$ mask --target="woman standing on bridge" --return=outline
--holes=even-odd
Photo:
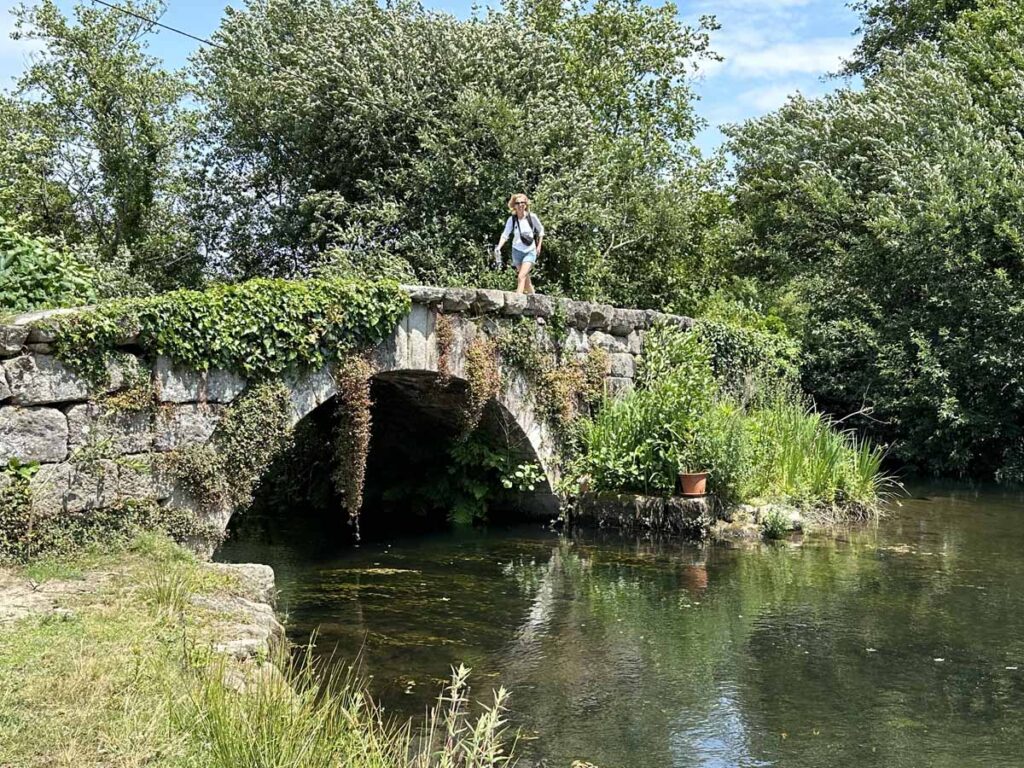
[[[530,212],[530,201],[526,195],[521,193],[510,196],[508,207],[512,214],[507,221],[499,242],[495,249],[495,258],[500,267],[501,259],[501,250],[508,239],[512,238],[512,263],[517,272],[517,293],[534,293],[530,272],[541,252],[544,229],[538,217]]]

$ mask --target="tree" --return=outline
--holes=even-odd
[[[921,41],[868,78],[862,91],[845,90],[816,101],[795,98],[777,112],[732,131],[731,149],[737,156],[735,211],[747,233],[737,248],[740,268],[769,285],[798,291],[806,305],[804,380],[823,404],[844,415],[872,406],[874,413],[859,423],[893,445],[897,456],[934,472],[989,473],[1016,460],[1024,447],[1024,359],[1018,351],[1024,328],[1024,164],[1011,104],[1024,68],[1013,43],[1024,31],[1011,1],[964,13],[946,32],[942,44]]]
[[[305,274],[337,259],[358,270],[397,269],[429,282],[486,282],[490,247],[498,238],[509,193],[525,189],[534,200],[548,231],[540,270],[548,289],[645,305],[672,301],[661,285],[675,291],[687,263],[700,264],[699,238],[687,228],[715,207],[714,166],[700,161],[691,143],[697,123],[686,75],[694,60],[707,54],[708,19],[696,30],[679,24],[672,5],[655,10],[632,0],[604,0],[592,6],[546,2],[515,4],[463,22],[404,1],[381,5],[371,0],[327,0],[299,4],[275,0],[252,0],[243,11],[229,10],[211,48],[200,54],[197,74],[206,106],[205,215],[222,222],[218,247],[227,274]]]
[[[962,12],[975,9],[978,5],[978,0],[855,0],[850,6],[860,13],[862,38],[845,67],[846,73],[868,75],[876,73],[887,58],[897,55],[922,41],[940,39],[944,25],[957,19]]]
[[[195,281],[201,261],[188,231],[182,200],[181,150],[190,126],[181,102],[188,91],[182,76],[163,71],[155,59],[145,54],[144,38],[151,24],[116,11],[77,6],[72,21],[63,15],[52,0],[43,0],[35,6],[18,8],[15,36],[40,40],[44,47],[17,84],[15,99],[6,98],[2,109],[13,118],[0,136],[0,174],[18,194],[0,198],[1,213],[39,232],[63,235],[72,246],[89,245],[104,264],[119,264],[159,288]],[[159,15],[162,6],[154,1],[126,7],[142,16]]]

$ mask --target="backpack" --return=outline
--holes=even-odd
[[[532,234],[524,235],[520,228],[518,216],[514,214],[512,215],[513,225],[513,232],[518,229],[520,240],[528,247],[534,244],[537,232],[539,228],[539,222],[532,213],[527,212],[527,216],[532,230]]]

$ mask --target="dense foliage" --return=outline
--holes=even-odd
[[[621,399],[609,401],[583,429],[583,452],[573,470],[589,477],[595,491],[671,493],[679,472],[709,472],[710,489],[720,498],[733,502],[766,499],[816,506],[840,505],[859,512],[872,510],[884,494],[890,482],[881,470],[882,450],[833,425],[829,418],[808,407],[783,376],[758,379],[759,390],[742,394],[716,382],[706,342],[697,334],[662,326],[649,333],[644,367],[636,390]]]
[[[826,408],[839,413],[870,412],[855,423],[892,445],[895,456],[935,471],[990,473],[1019,452],[1024,428],[1024,364],[1019,341],[1024,331],[1024,169],[1018,122],[1022,60],[1018,43],[1024,33],[1018,3],[992,1],[976,12],[964,12],[942,30],[942,41],[913,44],[900,58],[889,57],[861,91],[845,91],[814,101],[795,98],[779,111],[734,131],[731,147],[737,157],[736,209],[748,231],[740,267],[761,276],[766,285],[797,292],[803,301],[804,383]]]
[[[36,309],[88,304],[96,299],[93,275],[88,265],[76,259],[70,254],[41,239],[24,235],[0,219],[0,315]]]
[[[409,307],[409,296],[394,283],[347,280],[291,281],[276,279],[256,279],[243,283],[213,286],[204,291],[180,290],[143,299],[124,299],[99,305],[93,310],[44,321],[56,331],[56,354],[71,365],[98,380],[105,376],[108,362],[118,344],[133,334],[141,348],[151,355],[164,355],[193,370],[224,369],[257,379],[283,372],[316,369],[349,351],[370,345],[391,331]]]
[[[109,287],[117,294],[137,293],[195,283],[202,265],[198,243],[188,213],[188,186],[184,153],[193,122],[185,106],[187,86],[184,76],[164,71],[156,58],[146,55],[144,34],[151,25],[130,15],[86,4],[76,6],[72,21],[50,0],[16,9],[15,36],[38,41],[39,50],[17,84],[13,99],[4,99],[0,111],[4,116],[0,137],[0,216],[19,222],[30,232],[62,235],[69,243],[90,253],[97,267],[117,267]],[[145,0],[127,7],[144,16],[160,15],[162,4]]]
[[[709,20],[694,30],[679,23],[673,5],[653,8],[634,0],[537,4],[513,2],[465,21],[405,1],[384,5],[368,0],[300,4],[270,0],[228,14],[215,39],[219,46],[202,51],[198,71],[201,98],[207,107],[204,124],[207,220],[224,222],[217,231],[224,270],[233,275],[293,274],[339,263],[349,270],[412,274],[421,282],[487,282],[488,254],[507,216],[505,202],[512,191],[527,189],[548,230],[539,277],[547,289],[648,307],[670,304],[702,268],[706,220],[722,207],[722,196],[708,187],[716,168],[698,160],[691,148],[696,125],[688,76],[693,63],[707,55]]]

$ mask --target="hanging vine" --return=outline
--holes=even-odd
[[[438,349],[438,357],[437,368],[439,376],[439,384],[444,387],[450,382],[451,374],[451,357],[454,341],[454,327],[451,319],[439,310],[436,315],[435,328],[435,333]]]
[[[374,372],[372,365],[362,356],[351,356],[340,363],[335,370],[338,408],[334,442],[335,459],[332,477],[337,491],[341,495],[343,507],[352,521],[357,523],[362,501],[371,434],[371,378]]]
[[[465,373],[469,386],[469,401],[464,415],[463,428],[463,435],[468,435],[479,425],[487,404],[490,400],[498,397],[501,385],[501,377],[497,345],[482,334],[478,334],[466,351]]]

